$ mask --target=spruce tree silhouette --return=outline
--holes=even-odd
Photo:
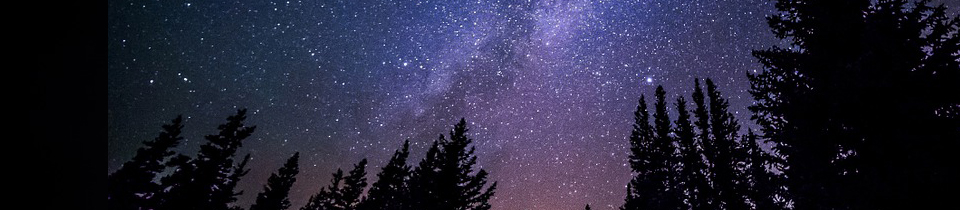
[[[475,148],[471,146],[472,140],[466,136],[467,129],[465,119],[461,119],[450,132],[450,140],[446,140],[441,134],[439,139],[433,143],[425,158],[415,170],[411,178],[410,187],[412,198],[410,202],[410,209],[422,209],[427,210],[431,209],[448,210],[458,209],[469,210],[483,210],[490,209],[489,199],[493,196],[497,183],[495,182],[484,190],[488,173],[482,169],[474,174],[472,169],[478,159],[474,155]]]
[[[358,164],[354,165],[354,169],[350,171],[348,176],[344,178],[345,185],[341,192],[342,199],[337,202],[338,206],[342,206],[344,210],[352,210],[357,208],[362,199],[362,195],[364,190],[367,186],[366,174],[365,169],[367,163],[367,159],[362,159]]]
[[[246,127],[243,122],[246,118],[246,109],[239,109],[236,114],[227,118],[227,123],[218,126],[219,134],[205,136],[209,143],[202,145],[196,160],[181,155],[172,159],[169,164],[178,167],[170,176],[162,178],[163,187],[168,189],[161,196],[162,202],[159,209],[190,209],[223,210],[230,209],[229,204],[236,200],[236,196],[240,194],[233,191],[239,179],[247,172],[244,168],[249,158],[248,154],[240,164],[235,166],[233,162],[233,157],[245,138],[249,137],[255,130],[255,126]]]
[[[585,210],[591,210],[590,206],[588,203],[585,207]]]
[[[239,182],[239,180],[249,172],[249,169],[246,169],[246,166],[251,159],[250,154],[246,154],[240,163],[233,168],[233,173],[230,174],[222,185],[222,189],[217,190],[220,193],[215,193],[211,199],[211,203],[215,203],[218,204],[222,203],[228,205],[236,201],[238,196],[242,195],[243,191],[242,190],[238,192],[234,193],[236,187]],[[242,207],[234,205],[228,208],[234,210],[242,210]]]
[[[737,180],[742,180],[742,176],[738,169],[739,161],[740,163],[736,140],[738,135],[739,126],[733,116],[733,114],[728,111],[729,103],[721,94],[712,80],[707,79],[706,83],[709,102],[710,133],[712,134],[712,156],[709,161],[713,164],[712,170],[715,189],[719,196],[719,203],[723,209],[730,209],[734,210],[745,209],[749,209],[738,186],[740,182]]]
[[[760,141],[760,137],[755,134],[752,129],[749,129],[747,134],[743,140],[744,146],[749,156],[747,163],[749,164],[745,172],[749,180],[745,184],[745,194],[749,200],[753,202],[755,209],[768,209],[772,210],[779,209],[785,209],[785,205],[778,201],[777,196],[783,193],[781,187],[780,178],[776,175],[767,170],[767,166],[775,167],[776,161],[774,157],[763,150],[757,141]]]
[[[628,194],[624,204],[621,209],[684,209],[683,195],[677,182],[678,176],[676,168],[678,161],[676,154],[675,139],[670,136],[671,130],[670,122],[667,110],[667,104],[662,86],[658,86],[655,93],[656,99],[654,117],[654,126],[650,126],[649,117],[643,95],[641,98],[635,114],[634,128],[630,136],[631,151],[630,162],[632,170],[637,173],[628,186]]]
[[[262,192],[258,194],[256,201],[248,210],[287,210],[291,205],[288,197],[290,189],[296,181],[296,176],[299,172],[298,160],[299,158],[299,152],[297,152],[279,169],[277,173],[273,173],[268,179],[266,184]]]
[[[377,175],[378,179],[372,186],[368,193],[367,198],[360,204],[359,209],[364,210],[397,210],[404,209],[405,202],[409,199],[409,190],[407,184],[408,179],[411,172],[411,167],[406,164],[407,157],[409,156],[409,140],[406,140],[400,150],[395,151],[388,164],[383,167],[381,172]]]
[[[300,210],[352,210],[357,209],[362,200],[361,196],[367,184],[365,176],[366,176],[365,168],[367,163],[367,159],[362,159],[359,163],[355,164],[353,169],[350,171],[348,176],[344,177],[343,171],[339,168],[334,174],[331,180],[331,184],[316,194],[310,197],[307,204]]]
[[[657,168],[652,175],[653,177],[661,186],[657,188],[659,194],[658,205],[658,209],[685,209],[682,199],[683,195],[677,182],[678,175],[676,168],[678,161],[676,154],[677,149],[675,139],[670,135],[672,131],[670,120],[667,108],[668,105],[663,87],[658,85],[655,94],[656,100],[655,104],[654,123],[654,132],[656,135],[652,145],[655,149],[652,158]]]
[[[641,94],[634,116],[633,128],[629,140],[631,153],[629,157],[629,161],[632,171],[636,174],[627,185],[627,195],[625,199],[625,204],[619,208],[623,210],[646,209],[654,208],[654,203],[657,195],[656,188],[657,184],[653,179],[652,175],[655,168],[652,161],[653,147],[652,148],[653,136],[653,129],[650,124],[648,111],[644,96]]]
[[[107,179],[108,191],[108,209],[142,209],[156,208],[156,200],[155,196],[162,190],[161,186],[153,181],[157,176],[166,169],[165,160],[175,153],[170,150],[177,146],[184,137],[180,137],[182,126],[182,116],[178,116],[169,124],[163,125],[160,134],[153,141],[144,141],[144,147],[139,148],[133,159],[125,163],[115,172],[109,175]]]
[[[958,167],[952,166],[952,149],[960,145],[960,118],[956,112],[960,107],[960,36],[960,16],[947,17],[944,6],[932,7],[929,1],[920,1],[910,6],[906,0],[799,1],[781,0],[775,5],[781,12],[768,17],[769,25],[777,37],[791,42],[791,49],[775,48],[753,51],[765,70],[758,74],[748,74],[755,103],[750,109],[765,138],[777,143],[776,148],[786,159],[785,175],[789,198],[797,209],[926,209],[952,205],[950,191],[958,190]]]
[[[710,187],[706,174],[707,166],[702,155],[703,153],[698,142],[696,140],[696,134],[692,123],[690,120],[690,113],[687,111],[685,98],[679,96],[676,103],[678,117],[675,123],[676,127],[674,132],[677,139],[681,165],[677,174],[678,182],[682,184],[679,192],[683,192],[685,201],[691,210],[709,209],[710,206],[705,198],[709,196],[704,193],[709,192]]]
[[[336,172],[332,176],[330,185],[325,188],[321,188],[320,192],[312,196],[308,199],[308,203],[303,207],[299,210],[319,210],[338,209],[342,209],[334,206],[335,200],[338,200],[342,198],[341,191],[343,183],[343,171],[338,168]]]
[[[703,155],[706,160],[706,169],[703,174],[708,179],[704,179],[708,186],[698,190],[701,190],[693,206],[700,206],[704,209],[719,209],[721,201],[716,186],[716,179],[713,167],[713,162],[716,155],[714,140],[711,136],[710,116],[705,99],[705,95],[701,87],[699,78],[694,78],[694,90],[691,96],[696,106],[694,113],[697,119],[694,123],[698,129],[697,139]]]
[[[413,171],[408,184],[410,192],[410,199],[405,202],[405,209],[411,209],[428,208],[431,201],[439,201],[440,197],[439,193],[433,190],[439,188],[437,180],[439,176],[440,158],[440,143],[445,140],[442,134],[439,139],[433,142],[424,157]]]

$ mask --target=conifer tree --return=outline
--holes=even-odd
[[[670,122],[667,110],[667,104],[662,86],[658,86],[655,93],[656,98],[654,117],[654,126],[649,125],[649,116],[646,110],[646,105],[642,96],[635,115],[634,129],[631,134],[631,152],[630,161],[632,169],[637,173],[628,186],[628,193],[626,201],[622,209],[680,209],[685,208],[682,199],[683,194],[679,190],[676,173],[676,168],[678,160],[675,155],[674,138],[670,136],[671,130]]]
[[[712,135],[712,156],[709,161],[713,164],[712,170],[715,189],[719,196],[719,203],[723,209],[737,210],[749,208],[739,187],[742,176],[738,168],[740,162],[738,149],[736,140],[738,136],[737,133],[739,126],[733,116],[733,114],[728,111],[729,103],[721,94],[712,80],[706,79],[707,93],[709,98],[710,132]]]
[[[433,145],[428,152],[427,156],[416,170],[411,179],[411,193],[414,197],[411,202],[412,209],[449,209],[482,210],[490,209],[489,200],[493,195],[496,185],[496,181],[484,190],[488,173],[482,169],[475,173],[472,169],[477,160],[474,154],[475,148],[471,146],[472,140],[466,136],[467,129],[465,120],[461,119],[450,133],[450,140],[446,140],[442,135]]]
[[[590,206],[588,203],[585,207],[585,210],[591,210]]]
[[[425,202],[440,200],[439,194],[433,190],[439,188],[437,180],[439,176],[440,156],[440,142],[445,140],[442,134],[440,138],[432,143],[425,156],[419,163],[412,173],[409,181],[410,199],[405,204],[405,209],[411,209],[426,208],[429,204]]]
[[[405,203],[409,198],[409,190],[407,184],[408,179],[412,169],[406,164],[406,160],[409,155],[409,141],[405,141],[401,149],[396,151],[387,164],[377,176],[378,178],[369,191],[367,198],[362,202],[359,209],[368,210],[396,210],[403,209]]]
[[[262,192],[258,194],[256,201],[250,208],[249,210],[287,210],[291,205],[288,197],[290,189],[296,181],[296,176],[299,172],[298,160],[299,158],[299,152],[297,152],[279,169],[277,173],[273,173],[268,179],[266,184]]]
[[[676,127],[675,132],[679,148],[680,161],[682,165],[679,169],[678,174],[678,181],[683,184],[680,192],[686,193],[684,197],[690,209],[696,210],[709,208],[709,204],[706,203],[706,189],[710,187],[706,174],[707,167],[702,156],[702,151],[696,141],[696,134],[692,123],[690,120],[690,113],[687,111],[685,98],[679,97],[676,102],[678,117],[675,123]]]
[[[751,92],[756,102],[751,108],[765,138],[774,142],[789,166],[784,168],[789,198],[797,209],[927,209],[950,204],[951,196],[944,192],[957,189],[958,168],[951,166],[952,149],[958,146],[960,120],[955,111],[960,103],[960,44],[960,16],[948,17],[944,6],[932,7],[929,1],[919,1],[911,5],[905,0],[798,1],[794,0],[781,0],[775,5],[780,12],[767,18],[768,23],[777,37],[791,42],[791,49],[775,48],[753,52],[766,70],[758,74],[750,74]]]
[[[677,150],[674,138],[670,135],[672,132],[670,120],[667,108],[666,93],[662,86],[658,86],[655,92],[656,101],[655,103],[654,124],[654,128],[655,138],[652,146],[656,149],[651,159],[655,164],[656,169],[653,174],[653,178],[662,186],[657,188],[660,197],[658,200],[659,204],[657,209],[685,209],[682,199],[683,195],[680,191],[682,187],[677,181],[677,171],[676,169],[678,161],[676,154]]]
[[[364,190],[367,186],[366,174],[365,169],[367,163],[367,159],[362,159],[358,164],[354,165],[354,169],[350,171],[348,176],[344,179],[345,185],[343,189],[341,194],[343,198],[341,202],[337,202],[338,205],[344,207],[341,209],[348,210],[352,210],[357,208],[362,199],[362,194]]]
[[[745,146],[748,151],[749,157],[748,161],[749,163],[746,173],[750,180],[745,185],[746,192],[745,195],[752,201],[756,209],[784,209],[777,200],[777,195],[781,193],[779,179],[773,174],[767,170],[767,166],[775,163],[772,156],[763,150],[758,143],[760,139],[751,128],[743,141]]]
[[[144,147],[139,149],[133,159],[122,165],[120,169],[108,176],[108,209],[124,209],[155,208],[155,196],[162,190],[160,185],[153,180],[166,169],[165,160],[175,153],[171,149],[177,146],[182,138],[180,134],[183,127],[182,122],[182,116],[178,116],[170,122],[172,123],[161,126],[163,128],[158,137],[151,141],[144,141]]]
[[[216,190],[212,198],[211,199],[211,203],[217,204],[221,204],[229,205],[238,200],[237,197],[243,194],[243,189],[238,192],[234,192],[236,187],[242,177],[249,173],[249,169],[246,169],[246,166],[251,159],[250,154],[244,156],[241,162],[234,167],[231,174],[225,180],[220,189]],[[228,206],[228,209],[233,210],[242,210],[242,208],[236,205]]]
[[[714,140],[711,136],[710,114],[705,99],[706,98],[700,83],[700,79],[694,79],[694,89],[692,97],[696,107],[693,113],[697,119],[694,123],[699,131],[697,135],[697,141],[701,150],[702,154],[706,159],[706,165],[703,174],[706,178],[707,186],[699,189],[698,197],[693,206],[700,206],[704,209],[720,209],[720,201],[716,187],[716,180],[714,170],[714,159],[716,155]]]
[[[362,199],[361,195],[367,184],[365,176],[366,176],[365,168],[367,163],[367,159],[364,159],[355,165],[345,178],[344,173],[340,168],[333,175],[330,185],[323,189],[319,192],[309,198],[308,203],[300,210],[353,210],[358,209]]]
[[[332,176],[330,185],[325,188],[321,188],[320,192],[312,196],[308,199],[308,203],[303,207],[299,210],[324,210],[343,209],[341,208],[335,207],[336,200],[342,199],[342,195],[341,190],[343,186],[343,177],[344,175],[342,170],[338,168],[336,172]]]
[[[218,126],[220,133],[206,136],[208,143],[202,145],[199,153],[196,159],[190,159],[185,156],[179,156],[170,162],[178,168],[174,173],[163,179],[163,186],[168,189],[162,194],[162,201],[160,209],[190,209],[223,210],[230,209],[229,204],[234,201],[239,193],[234,192],[235,185],[246,172],[244,168],[249,155],[238,165],[234,165],[233,157],[241,145],[242,141],[253,133],[257,126],[246,126],[242,123],[246,118],[246,109],[239,109],[236,114],[227,118],[227,123]]]
[[[644,209],[653,208],[657,193],[655,192],[657,184],[653,181],[652,176],[654,169],[651,159],[652,155],[653,129],[650,124],[648,111],[644,96],[641,94],[634,116],[633,128],[629,139],[631,152],[629,157],[629,161],[632,172],[636,174],[627,185],[627,195],[625,199],[625,204],[619,208],[623,210]]]

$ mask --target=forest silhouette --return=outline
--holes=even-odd
[[[704,209],[934,209],[954,205],[959,175],[954,151],[960,144],[960,16],[948,17],[945,6],[934,6],[929,1],[883,0],[817,1],[777,0],[775,6],[780,12],[766,17],[772,32],[786,44],[752,52],[764,69],[756,74],[747,74],[754,103],[748,107],[759,130],[748,129],[743,134],[740,123],[729,110],[729,103],[712,79],[695,79],[690,104],[684,96],[669,100],[662,86],[656,87],[651,110],[644,95],[640,95],[629,134],[629,166],[632,172],[622,210],[651,209],[699,210]],[[498,187],[495,181],[488,183],[489,171],[473,169],[478,162],[465,119],[460,119],[446,135],[440,135],[417,164],[408,164],[409,141],[403,143],[376,175],[377,180],[366,180],[367,160],[363,159],[346,172],[341,169],[301,207],[292,207],[287,195],[297,181],[299,153],[295,153],[267,179],[250,210],[279,210],[297,208],[304,210],[432,209],[441,210],[493,209],[489,202]],[[108,209],[238,209],[236,185],[250,169],[245,168],[250,156],[237,156],[245,139],[255,134],[256,126],[245,125],[246,109],[240,109],[217,128],[219,133],[205,136],[206,142],[194,157],[172,152],[182,139],[183,118],[178,116],[165,125],[155,139],[144,142],[134,157],[108,176]]]

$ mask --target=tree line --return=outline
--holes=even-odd
[[[705,96],[697,79],[692,97],[695,105],[690,113],[682,96],[675,101],[677,116],[671,125],[664,92],[661,86],[656,89],[652,126],[646,103],[641,95],[630,140],[631,148],[630,165],[635,176],[629,183],[623,209],[934,209],[953,206],[960,175],[954,153],[960,142],[960,16],[949,17],[944,5],[933,6],[930,1],[882,0],[878,1],[862,0],[832,1],[828,0],[778,0],[775,5],[779,12],[766,18],[773,33],[789,45],[752,52],[765,70],[748,76],[754,103],[748,107],[760,130],[738,135],[740,128],[714,84],[709,79]],[[761,143],[773,144],[770,152],[761,149]]]
[[[653,209],[730,209],[815,209],[934,209],[953,205],[960,175],[953,152],[960,147],[960,16],[948,17],[945,5],[933,6],[930,1],[882,0],[777,0],[775,5],[779,12],[766,18],[773,33],[787,45],[753,52],[764,71],[748,75],[754,104],[748,107],[759,130],[742,130],[716,84],[710,79],[694,81],[691,106],[683,95],[670,102],[662,86],[656,88],[652,111],[642,94],[639,98],[629,139],[629,164],[633,177],[629,182],[622,210]],[[181,139],[182,118],[177,117],[152,141],[145,142],[134,158],[108,177],[108,204],[111,209],[236,209],[236,183],[244,176],[249,156],[234,159],[243,139],[251,135],[256,127],[243,125],[246,110],[240,110],[219,127],[219,134],[209,135],[195,158],[172,152]],[[329,185],[317,191],[301,209],[488,209],[497,183],[487,184],[487,171],[472,171],[477,160],[463,119],[450,133],[435,140],[418,165],[407,165],[409,142],[396,151],[366,193],[366,159],[359,161],[350,171],[336,170]],[[275,173],[271,175],[251,210],[291,208],[287,195],[297,176],[299,154],[295,154]]]
[[[634,176],[628,184],[625,202],[621,209],[783,209],[788,203],[782,196],[782,177],[774,171],[782,167],[777,158],[762,149],[759,137],[751,129],[744,135],[739,135],[740,126],[729,109],[729,104],[712,80],[706,78],[706,92],[696,78],[692,96],[693,104],[690,108],[682,95],[672,103],[668,102],[662,85],[656,88],[652,119],[644,96],[640,97],[634,116],[633,128],[629,137],[630,149],[629,164]],[[674,106],[677,113],[676,119],[671,122],[667,106]]]
[[[116,171],[108,176],[108,209],[204,209],[239,210],[243,208],[234,204],[243,192],[235,190],[237,182],[250,170],[245,168],[251,156],[246,155],[237,163],[234,158],[244,139],[251,135],[257,127],[244,125],[247,110],[241,109],[234,115],[228,117],[227,122],[218,126],[219,134],[205,136],[206,141],[194,159],[171,151],[181,141],[182,117],[178,116],[168,124],[162,126],[162,131],[153,141],[146,141],[133,158]],[[444,209],[484,210],[491,208],[489,200],[494,194],[497,183],[488,184],[486,170],[474,171],[473,167],[477,161],[471,139],[467,135],[466,121],[462,118],[449,133],[449,139],[443,135],[433,142],[426,155],[416,167],[406,164],[409,153],[409,141],[405,141],[382,169],[364,197],[363,192],[369,186],[366,177],[366,159],[361,160],[348,172],[338,169],[327,186],[318,190],[300,210],[321,210]],[[271,175],[249,210],[283,210],[291,207],[288,195],[299,171],[299,153],[294,153],[276,173]],[[173,171],[163,176],[166,171]]]

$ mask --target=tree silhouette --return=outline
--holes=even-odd
[[[706,193],[710,187],[706,174],[707,166],[702,155],[703,153],[696,139],[696,134],[692,123],[690,120],[690,113],[687,111],[685,98],[679,97],[676,103],[678,117],[675,123],[676,127],[674,132],[678,143],[679,157],[681,165],[677,174],[678,182],[682,183],[682,187],[679,192],[684,192],[686,202],[690,209],[696,210],[709,208],[708,200],[703,198],[709,197]]]
[[[138,149],[137,153],[134,158],[121,166],[121,168],[108,176],[108,209],[126,209],[155,208],[155,196],[162,190],[160,185],[153,180],[166,168],[164,160],[175,153],[170,150],[177,146],[184,137],[180,137],[182,126],[182,116],[178,116],[170,122],[172,123],[161,126],[163,129],[158,136],[153,141],[144,141],[144,147]]]
[[[780,180],[778,176],[767,170],[767,166],[772,166],[777,162],[773,156],[764,151],[758,143],[760,139],[751,128],[743,140],[744,146],[749,156],[748,161],[749,164],[745,172],[749,178],[744,189],[746,189],[745,195],[752,201],[756,209],[784,209],[784,206],[778,200],[777,196],[782,194]]]
[[[662,186],[657,189],[660,195],[658,200],[659,204],[657,209],[685,209],[682,199],[683,195],[681,191],[683,187],[677,182],[677,165],[678,160],[676,154],[677,150],[674,138],[670,135],[673,131],[671,127],[670,120],[667,108],[668,104],[663,87],[658,85],[655,94],[656,100],[655,104],[654,123],[654,132],[656,135],[652,145],[655,149],[652,158],[657,168],[652,175],[654,179]]]
[[[706,167],[703,174],[707,179],[700,180],[706,182],[708,186],[697,189],[701,191],[697,195],[697,199],[690,205],[702,207],[702,209],[719,209],[721,201],[715,188],[716,180],[713,165],[716,155],[714,140],[711,136],[710,115],[705,98],[706,98],[700,84],[700,79],[694,79],[695,84],[692,98],[696,107],[693,113],[697,119],[694,123],[699,131],[697,137],[697,139],[703,155],[706,160]]]
[[[275,173],[271,174],[262,192],[258,194],[256,201],[250,208],[250,210],[285,210],[289,208],[291,204],[288,198],[289,191],[290,189],[296,181],[296,176],[299,172],[298,160],[299,158],[299,152],[297,152]]]
[[[365,168],[368,160],[364,159],[354,165],[353,169],[350,171],[348,176],[344,177],[343,171],[339,168],[334,174],[331,180],[331,184],[316,194],[310,197],[307,204],[300,210],[353,210],[357,208],[361,201],[361,195],[367,184],[365,176],[366,175]]]
[[[325,188],[321,188],[321,191],[316,194],[311,196],[308,200],[308,203],[303,207],[299,210],[319,210],[338,209],[342,209],[334,207],[335,200],[339,200],[341,196],[341,190],[343,183],[343,171],[338,168],[331,179],[330,185]]]
[[[750,209],[745,202],[741,189],[738,186],[743,179],[742,174],[738,171],[738,167],[741,161],[739,157],[736,139],[739,126],[733,116],[728,110],[729,105],[728,101],[724,99],[714,83],[708,78],[706,82],[709,105],[710,131],[712,138],[712,156],[710,160],[712,167],[714,187],[719,196],[719,203],[723,209]]]
[[[425,202],[436,201],[441,200],[439,192],[434,191],[439,188],[437,180],[439,176],[440,158],[440,145],[441,141],[445,141],[441,134],[440,138],[432,143],[425,156],[419,163],[412,173],[409,181],[410,199],[405,203],[406,207],[405,209],[412,209],[425,208],[430,204]]]
[[[496,186],[496,181],[484,190],[488,173],[482,169],[474,174],[472,168],[477,160],[474,154],[475,148],[471,146],[472,140],[466,136],[467,129],[465,120],[461,119],[450,133],[450,140],[446,140],[441,134],[439,139],[433,143],[425,158],[415,170],[411,178],[410,187],[412,198],[410,204],[411,209],[450,209],[481,210],[490,209],[489,199],[493,196]]]
[[[960,17],[947,17],[943,6],[929,6],[929,1],[920,1],[910,6],[906,0],[804,1],[782,0],[775,5],[781,12],[768,17],[768,23],[777,37],[791,42],[791,49],[775,48],[753,52],[766,70],[758,74],[748,74],[755,103],[750,109],[765,138],[776,143],[776,148],[786,159],[785,176],[790,198],[797,209],[928,209],[951,204],[948,191],[958,190],[958,170],[950,160],[960,138],[960,119],[956,111],[960,102],[960,39],[957,34],[960,23]]]
[[[236,201],[237,201],[237,196],[242,195],[243,191],[242,190],[238,192],[234,193],[236,187],[239,182],[239,180],[249,172],[249,169],[246,169],[246,166],[251,158],[249,154],[246,154],[240,163],[234,167],[231,174],[227,178],[223,184],[221,189],[217,190],[211,199],[211,203],[219,205],[228,205]],[[233,206],[228,209],[235,210],[242,210],[242,207],[237,206]]]
[[[585,207],[585,210],[591,210],[591,208],[589,204],[588,203]]]
[[[635,174],[627,186],[627,195],[625,199],[625,204],[619,209],[628,210],[653,208],[657,193],[655,188],[657,185],[653,179],[652,175],[655,168],[652,162],[652,155],[653,129],[650,124],[648,111],[644,96],[641,94],[634,116],[633,128],[629,140],[631,153],[629,157],[629,162],[632,170]]]
[[[238,149],[242,145],[242,141],[254,132],[255,126],[245,127],[243,122],[246,118],[246,109],[239,109],[236,114],[227,118],[227,123],[217,126],[220,131],[217,135],[206,135],[207,144],[202,145],[199,153],[196,159],[190,159],[185,156],[179,156],[170,161],[170,165],[177,165],[177,170],[171,175],[162,179],[164,187],[168,188],[162,195],[161,209],[206,209],[223,210],[230,209],[228,205],[236,200],[236,196],[240,194],[234,192],[235,185],[245,173],[244,167],[249,159],[249,155],[238,165],[234,165],[233,158]]]
[[[405,141],[401,149],[396,151],[391,158],[388,163],[377,176],[377,181],[373,183],[366,199],[360,205],[359,209],[368,210],[396,210],[403,209],[409,195],[409,190],[407,184],[408,179],[412,168],[405,163],[409,154],[409,141]]]
[[[669,135],[672,131],[667,110],[667,104],[662,86],[658,86],[655,93],[656,99],[654,117],[654,127],[649,125],[649,115],[646,110],[646,105],[642,95],[635,116],[634,128],[631,134],[631,154],[630,159],[631,167],[636,174],[628,186],[628,194],[624,205],[621,209],[684,209],[682,188],[678,182],[676,149],[674,139]]]

